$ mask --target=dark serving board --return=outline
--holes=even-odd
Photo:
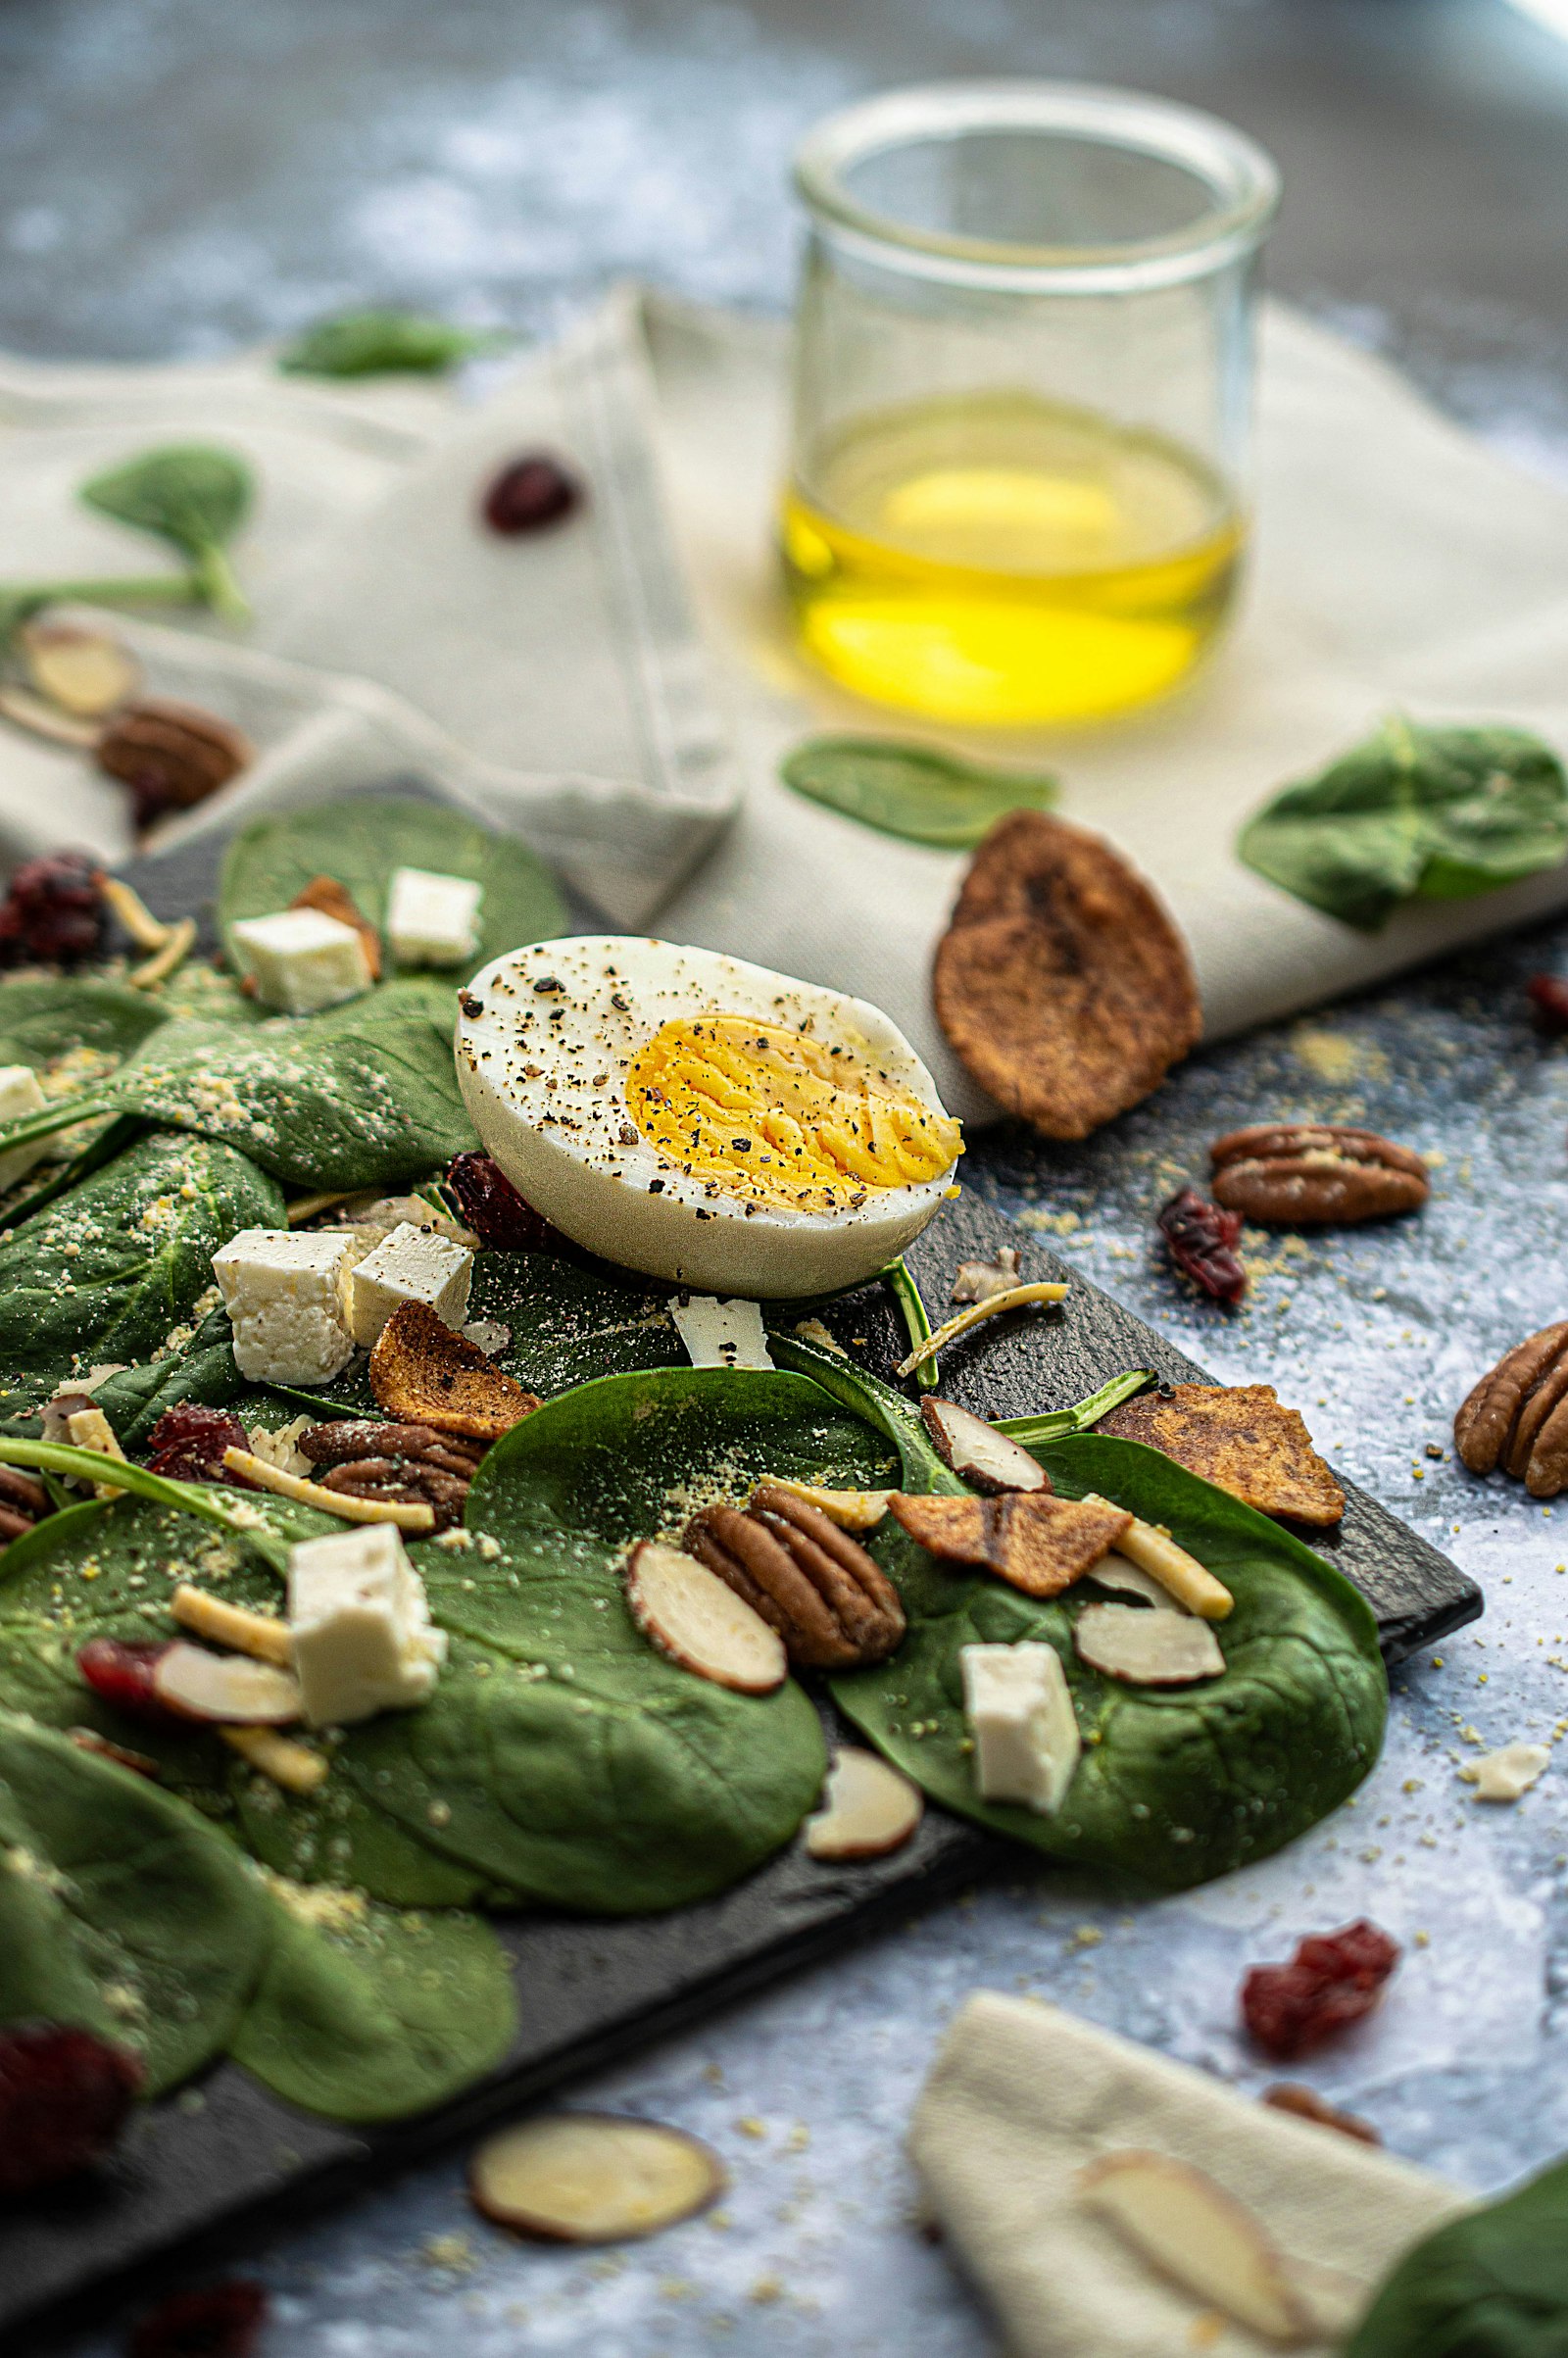
[[[386,2130],[349,2131],[293,2110],[229,2063],[201,2083],[199,2110],[178,2099],[150,2108],[102,2181],[0,2217],[0,2347],[22,2356],[178,2254],[185,2263],[253,2240],[281,2216],[346,2195],[558,2085],[850,1940],[863,1936],[1020,1853],[1012,1846],[931,1807],[915,1840],[895,1856],[846,1867],[814,1863],[798,1844],[719,1898],[664,1916],[610,1922],[535,1915],[500,1926],[521,1999],[522,2028],[506,2063],[453,2105]],[[1204,1372],[1118,1303],[1016,1231],[970,1191],[947,1209],[909,1256],[930,1302],[946,1303],[958,1261],[1016,1242],[1028,1275],[1060,1278],[1070,1289],[1061,1312],[990,1328],[944,1357],[944,1393],[992,1417],[1023,1414],[1080,1399],[1128,1366],[1149,1366],[1163,1380],[1206,1380]],[[1365,1495],[1351,1489],[1341,1532],[1311,1539],[1372,1600],[1390,1664],[1482,1611],[1481,1593],[1453,1564]],[[170,916],[211,904],[222,841],[210,837],[125,869],[154,910]],[[836,1306],[827,1320],[869,1365],[889,1373],[905,1346],[888,1299],[877,1289]]]

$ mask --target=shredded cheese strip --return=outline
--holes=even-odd
[[[131,988],[149,990],[169,977],[187,957],[195,942],[197,929],[194,918],[186,917],[168,930],[167,938],[151,957],[127,974],[126,980]]]
[[[822,1488],[784,1477],[766,1476],[767,1483],[815,1507],[841,1528],[853,1531],[870,1529],[883,1520],[894,1492],[887,1490],[871,1492]]]
[[[96,1406],[71,1414],[67,1421],[72,1446],[125,1463],[124,1453],[113,1429],[103,1411]],[[120,1488],[104,1483],[94,1483],[94,1494],[99,1499],[112,1500],[124,1495]]]
[[[1232,1612],[1235,1600],[1231,1592],[1210,1572],[1171,1539],[1169,1534],[1135,1517],[1130,1527],[1116,1543],[1116,1550],[1152,1576],[1194,1614],[1208,1620],[1222,1620]],[[1113,1506],[1114,1502],[1089,1493],[1083,1503]]]
[[[221,1740],[253,1767],[282,1789],[304,1796],[316,1792],[326,1779],[330,1767],[325,1756],[267,1727],[221,1726],[217,1731]]]
[[[96,878],[102,898],[122,927],[141,950],[153,952],[162,950],[175,929],[153,914],[135,891],[122,881],[103,871]]]
[[[334,1491],[271,1465],[250,1451],[231,1447],[224,1450],[223,1463],[230,1471],[240,1473],[258,1487],[302,1503],[313,1505],[352,1523],[394,1523],[406,1531],[422,1534],[434,1531],[433,1509],[425,1503],[365,1498]]]
[[[169,1602],[172,1615],[175,1622],[201,1636],[257,1659],[285,1668],[293,1667],[292,1638],[286,1623],[226,1602],[190,1584],[181,1582],[173,1590]]]
[[[1036,1282],[1010,1288],[971,1304],[942,1324],[901,1362],[896,1372],[903,1379],[924,1362],[935,1357],[947,1345],[981,1322],[1000,1313],[1028,1306],[1058,1302],[1064,1299],[1069,1289],[1063,1283]]]

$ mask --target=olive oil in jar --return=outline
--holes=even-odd
[[[1097,720],[1172,689],[1192,668],[1223,620],[1235,584],[1244,528],[1217,476],[1171,441],[1018,392],[932,401],[865,417],[811,459],[811,490],[790,489],[782,517],[783,558],[803,647],[828,672],[858,695],[940,721],[1006,726]]]

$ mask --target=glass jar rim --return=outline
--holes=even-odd
[[[1022,291],[1110,291],[1174,283],[1208,273],[1259,244],[1280,202],[1279,171],[1263,147],[1217,117],[1163,98],[1093,84],[1017,78],[949,81],[890,91],[841,110],[814,125],[796,152],[794,184],[811,214],[833,238],[893,269],[973,286]],[[850,193],[845,174],[858,163],[903,146],[989,131],[1026,131],[1121,147],[1182,169],[1210,192],[1210,205],[1179,229],[1101,244],[1054,245],[984,239],[921,227],[863,205]]]

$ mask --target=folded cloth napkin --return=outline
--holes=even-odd
[[[1400,2255],[1469,2200],[1445,2182],[1361,2142],[1245,2098],[1215,2080],[1040,2002],[977,1991],[956,2017],[917,2103],[909,2142],[923,2196],[955,2258],[1002,2322],[1010,2358],[1173,2358],[1186,2349],[1216,2346],[1229,2358],[1258,2358],[1278,2347],[1233,2322],[1218,2335],[1205,2303],[1158,2273],[1111,2224],[1084,2204],[1077,2174],[1109,2152],[1150,2151],[1198,2168],[1253,2216],[1325,2329],[1319,2340],[1298,2346],[1326,2358]]]
[[[929,1007],[929,965],[964,863],[951,855],[884,838],[792,795],[776,778],[781,752],[820,727],[920,737],[1061,774],[1064,811],[1118,840],[1163,892],[1193,946],[1210,1038],[1299,1007],[1568,903],[1568,866],[1475,901],[1408,908],[1372,938],[1307,909],[1240,866],[1231,849],[1238,822],[1281,783],[1309,772],[1397,706],[1425,718],[1509,719],[1568,749],[1568,495],[1519,472],[1431,407],[1385,366],[1278,306],[1266,316],[1261,375],[1257,552],[1243,615],[1220,657],[1178,697],[1115,724],[1051,736],[937,731],[857,702],[817,676],[794,652],[770,545],[786,434],[785,329],[622,288],[559,342],[462,390],[403,380],[345,384],[281,376],[268,354],[185,368],[53,368],[0,359],[0,491],[8,578],[148,569],[139,539],[78,506],[81,478],[157,441],[203,438],[234,445],[256,464],[263,499],[236,554],[258,619],[243,645],[206,622],[128,626],[155,690],[191,696],[250,728],[263,756],[251,774],[171,832],[224,825],[237,811],[307,799],[384,774],[421,775],[531,840],[620,926],[646,925],[874,1000],[911,1035],[956,1109],[977,1119],[989,1109],[942,1042]],[[73,839],[114,858],[129,848],[122,795],[83,760],[0,732],[0,859]],[[591,497],[568,526],[519,542],[488,536],[474,516],[481,484],[503,459],[542,443],[581,468]]]

